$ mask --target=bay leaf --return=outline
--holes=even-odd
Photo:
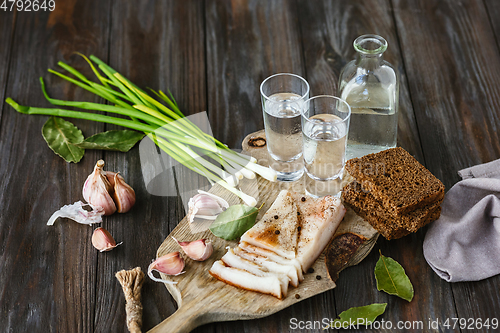
[[[359,307],[354,307],[344,311],[339,315],[339,319],[334,320],[331,324],[331,328],[351,328],[362,325],[369,325],[380,315],[384,313],[387,305],[387,303],[376,303],[368,305]]]
[[[414,295],[414,290],[410,280],[406,274],[404,268],[396,261],[390,257],[386,257],[381,254],[375,268],[375,276],[377,283],[377,290],[386,292],[389,294],[398,296],[410,302]]]
[[[84,140],[84,137],[80,129],[79,129],[74,125],[72,123],[61,118],[52,116],[47,120],[42,129],[42,134],[49,147],[58,155],[68,162],[72,162],[76,163],[80,161],[84,154],[85,150],[75,145]]]
[[[122,152],[126,152],[130,150],[135,144],[143,138],[145,134],[137,131],[129,130],[111,130],[105,132],[99,133],[89,137],[84,140],[76,145],[80,148],[85,149],[96,149],[118,151]]]
[[[240,236],[254,225],[259,210],[257,208],[244,205],[233,205],[223,212],[219,214],[209,229],[216,236],[228,240],[233,240],[240,237]]]

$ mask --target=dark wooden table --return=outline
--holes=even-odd
[[[500,158],[500,2],[492,0],[245,1],[186,0],[140,1],[57,0],[54,12],[0,11],[0,101],[10,96],[24,105],[50,106],[41,93],[38,78],[44,76],[51,95],[62,99],[100,101],[92,95],[47,73],[47,68],[55,68],[57,61],[64,60],[90,76],[87,66],[73,51],[97,55],[140,86],[172,91],[185,115],[207,110],[214,135],[232,148],[238,148],[245,135],[263,128],[259,89],[262,80],[273,73],[292,72],[303,76],[310,82],[312,95],[335,94],[340,69],[354,57],[353,40],[361,34],[374,33],[384,36],[390,44],[384,58],[397,67],[401,75],[398,145],[406,149],[443,181],[448,189],[459,180],[456,170]],[[2,102],[0,113],[0,332],[126,332],[123,292],[114,275],[115,271],[141,266],[144,271],[155,256],[158,247],[185,214],[180,198],[153,196],[147,193],[142,179],[138,147],[127,153],[88,151],[80,164],[68,164],[51,152],[41,136],[41,128],[48,117],[21,115]],[[485,319],[500,318],[500,276],[469,283],[446,283],[428,267],[422,253],[424,230],[395,241],[379,240],[374,250],[362,263],[342,272],[336,289],[303,301],[274,315],[258,320],[216,323],[199,327],[196,332],[289,332],[292,317],[302,321],[320,321],[324,318],[334,318],[347,308],[379,302],[388,302],[386,312],[379,318],[388,321],[422,321],[426,332],[485,332],[478,329],[465,330],[447,328],[440,324],[448,318]],[[131,212],[106,218],[102,225],[124,244],[112,252],[99,254],[91,245],[92,228],[62,219],[50,228],[46,223],[51,214],[63,205],[82,199],[82,184],[99,158],[105,159],[110,169],[119,170],[136,190],[138,202]],[[377,290],[373,272],[379,250],[402,264],[414,285],[415,297],[411,303]],[[143,287],[144,331],[150,329],[174,312],[177,307],[164,286],[147,279]],[[75,123],[87,136],[115,127],[76,119]],[[438,319],[439,329],[429,329],[429,324]],[[380,329],[371,331],[396,332],[403,330]],[[318,328],[294,331],[323,332]]]

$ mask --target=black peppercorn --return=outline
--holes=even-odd
[[[321,280],[321,276],[319,275],[317,275],[316,278],[317,280]]]
[[[312,268],[309,268],[307,272],[310,273],[314,273],[314,268],[310,267]]]
[[[278,231],[277,229],[275,232],[276,235],[279,235],[280,233],[279,229]]]
[[[295,294],[295,298],[298,299],[300,299],[300,295],[299,294]]]
[[[280,216],[276,215],[275,214],[274,219],[278,219],[279,217]]]
[[[304,198],[303,196],[301,199],[302,202],[305,202],[306,200],[305,196]]]

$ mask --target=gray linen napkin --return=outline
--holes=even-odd
[[[426,234],[423,246],[424,257],[433,270],[443,279],[449,282],[470,281],[478,281],[500,273],[500,159],[494,161],[458,171],[463,180],[454,185],[447,193],[442,204],[442,212],[440,218],[432,223]]]

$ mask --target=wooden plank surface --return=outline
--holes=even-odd
[[[68,164],[50,151],[41,135],[41,128],[48,117],[40,116],[28,116],[16,113],[10,106],[4,106],[0,131],[1,143],[1,161],[0,200],[2,204],[0,216],[0,228],[2,255],[0,266],[1,291],[0,295],[2,329],[9,331],[35,332],[43,327],[48,331],[67,332],[94,331],[95,282],[96,254],[90,242],[92,228],[63,220],[57,221],[53,227],[45,226],[50,215],[62,206],[82,199],[81,192],[84,181],[92,169],[98,153],[89,151],[77,168]],[[75,51],[99,53],[107,49],[106,39],[108,12],[105,4],[94,3],[89,5],[84,1],[72,1],[61,5],[53,12],[21,12],[17,13],[6,94],[22,104],[48,106],[42,94],[38,80],[41,75],[46,79],[50,94],[59,98],[81,100],[96,100],[92,95],[75,89],[68,83],[47,74],[47,67],[55,68],[57,61],[64,60],[72,64],[76,57],[71,54]],[[82,121],[74,121],[86,136],[102,130],[103,125]],[[76,20],[75,12],[82,16]]]
[[[203,3],[196,1],[178,1],[160,2],[154,1],[136,2],[132,1],[124,2],[114,2],[111,12],[114,18],[122,18],[112,20],[110,41],[109,64],[140,87],[172,92],[182,110],[188,114],[202,111],[206,109],[205,87],[203,12]],[[142,177],[138,145],[133,150],[125,154],[106,153],[105,157],[109,167],[117,168],[136,191],[137,202],[133,209],[128,213],[110,217],[104,225],[123,245],[115,251],[102,255],[98,257],[96,292],[98,301],[96,308],[96,332],[126,332],[125,301],[122,290],[114,275],[116,271],[140,266],[145,273],[151,261],[156,258],[156,251],[159,246],[184,215],[184,210],[176,192],[167,196],[153,196],[148,193]],[[145,310],[143,316],[143,330],[147,331],[175,311],[175,303],[163,285],[146,278],[143,288],[142,297]],[[176,189],[173,178],[160,186]]]
[[[500,4],[498,1],[492,0],[486,0],[484,1],[486,8],[487,14],[494,33],[497,45],[498,46],[499,46],[500,38],[500,20],[497,18],[500,17]]]
[[[457,170],[476,164],[490,161],[500,156],[500,144],[498,130],[500,122],[499,104],[500,56],[487,11],[482,1],[404,1],[394,0],[394,11],[406,65],[411,93],[427,167],[450,188],[458,179]],[[421,268],[432,282],[423,281],[431,293],[427,299],[425,309],[431,308],[438,319],[444,320],[454,314],[459,318],[480,318],[484,320],[498,316],[500,305],[497,286],[500,281],[500,277],[496,276],[479,283],[461,283],[451,284],[456,311],[448,312],[442,308],[443,296],[434,297],[436,285],[445,284],[432,273],[425,262],[421,262]],[[481,332],[484,328],[469,331]],[[420,243],[415,250],[421,251]]]
[[[498,138],[499,115],[497,111],[499,102],[498,75],[500,71],[499,54],[496,42],[483,1],[394,1],[395,15],[406,64],[414,108],[419,111],[416,114],[427,167],[449,187],[459,180],[456,170],[483,162],[487,162],[500,155],[500,144]],[[430,76],[436,80],[428,80]]]
[[[263,121],[259,85],[267,77],[278,72],[289,72],[304,76],[297,8],[292,1],[257,1],[253,0],[219,1],[209,0],[206,4],[207,66],[207,82],[209,115],[214,135],[231,148],[240,149],[243,138],[248,134],[263,128]]]
[[[10,60],[12,39],[14,31],[15,17],[15,13],[4,11],[0,11],[0,39],[2,42],[4,47],[0,48],[0,102],[0,121],[3,109],[3,105],[7,76],[8,78]]]
[[[54,12],[0,12],[0,188],[0,332],[125,332],[124,296],[114,274],[117,270],[139,266],[144,270],[156,254],[156,249],[185,214],[183,203],[177,195],[207,183],[174,166],[177,179],[190,179],[175,183],[176,195],[164,197],[149,195],[142,179],[138,146],[127,154],[89,150],[79,164],[68,164],[51,152],[41,136],[41,128],[48,117],[18,114],[2,100],[8,96],[25,105],[50,106],[41,93],[38,77],[45,77],[50,95],[62,99],[95,101],[99,99],[47,73],[46,68],[57,68],[57,61],[64,60],[91,78],[87,65],[72,52],[95,54],[129,77],[140,86],[171,91],[186,115],[207,110],[214,136],[236,149],[246,134],[263,128],[259,86],[264,78],[278,72],[292,72],[303,76],[310,82],[312,94],[335,93],[339,71],[354,55],[352,40],[363,33],[377,33],[387,38],[389,47],[385,58],[397,67],[401,74],[400,106],[398,144],[408,150],[450,188],[458,179],[456,170],[500,157],[500,90],[500,5],[494,0],[457,0],[291,1],[287,0],[127,1],[68,0],[58,1]],[[461,318],[497,318],[500,312],[499,275],[479,282],[449,284],[438,278],[421,255],[425,230],[396,241],[379,240],[375,250],[361,264],[342,272],[336,289],[308,299],[266,318],[204,325],[194,332],[291,332],[290,319],[317,320],[332,318],[347,308],[377,302],[389,302],[383,320],[443,320],[453,316]],[[51,228],[44,225],[51,214],[63,205],[82,199],[81,188],[98,158],[104,158],[110,170],[119,171],[138,193],[137,205],[130,213],[108,217],[103,224],[122,245],[110,253],[98,253],[91,245],[92,228],[62,219]],[[379,250],[403,264],[415,288],[415,299],[410,303],[376,291],[373,270]],[[176,305],[163,286],[147,279],[143,288],[144,330],[150,329],[175,311]],[[75,119],[75,123],[87,136],[113,127]],[[459,332],[442,327],[428,331]],[[324,332],[316,328],[295,331]],[[370,332],[392,332],[383,329]]]
[[[317,93],[336,94],[340,71],[355,55],[353,40],[363,34],[373,33],[381,35],[388,41],[389,47],[383,58],[396,67],[400,75],[400,101],[398,121],[398,146],[402,146],[423,163],[425,163],[422,152],[417,124],[409,90],[406,71],[400,48],[400,44],[392,13],[391,1],[379,1],[326,2],[321,5],[306,1],[300,2],[301,21],[307,76],[312,88]],[[428,279],[432,272],[424,260],[421,249],[422,247],[423,233],[419,232],[417,236],[413,235],[405,237],[404,240],[387,241],[381,237],[375,249],[368,258],[358,266],[349,268],[342,274],[335,292],[335,305],[338,313],[351,307],[367,305],[373,303],[382,303],[395,304],[386,310],[386,317],[412,321],[425,318],[431,313],[437,311],[439,315],[454,314],[454,306],[449,285],[442,283],[436,276],[432,277],[434,284],[428,287]],[[416,291],[417,299],[424,298],[432,300],[435,294],[448,296],[431,302],[424,307],[419,306],[420,302],[416,301],[409,303],[377,291],[373,271],[379,256],[379,249],[385,255],[393,258],[406,266]],[[425,270],[429,275],[420,275],[421,270]],[[353,296],[353,290],[361,291]],[[315,320],[322,320],[319,316]]]

